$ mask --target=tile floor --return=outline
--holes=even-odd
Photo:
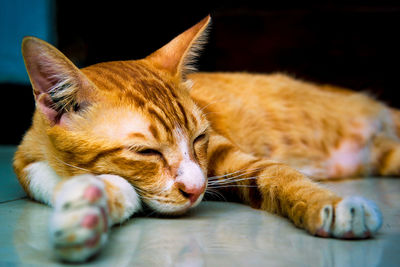
[[[196,209],[182,218],[157,218],[145,217],[133,218],[121,226],[113,227],[109,242],[101,254],[84,266],[261,266],[400,266],[400,179],[380,178],[368,178],[329,183],[328,187],[344,196],[353,194],[365,196],[377,202],[384,214],[384,223],[380,232],[375,238],[361,241],[347,241],[312,237],[302,230],[296,228],[285,219],[239,204],[220,202],[204,202]],[[12,154],[15,147],[0,147],[0,266],[57,266],[62,265],[54,260],[47,241],[47,222],[50,212],[50,208],[27,199],[16,181],[11,166]]]

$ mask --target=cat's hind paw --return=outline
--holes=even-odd
[[[315,235],[323,237],[332,237],[346,239],[361,239],[370,237],[378,231],[382,224],[382,215],[379,209],[375,203],[362,197],[351,196],[343,199],[334,205],[330,204],[325,204],[319,212],[319,226],[315,227]]]
[[[81,262],[86,260],[97,253],[107,240],[109,224],[107,204],[107,198],[103,182],[92,175],[82,175],[70,179],[64,183],[55,200],[54,210],[50,222],[50,239],[56,256],[62,260],[70,262]]]

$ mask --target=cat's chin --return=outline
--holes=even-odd
[[[156,200],[150,200],[146,201],[146,205],[152,209],[154,211],[155,211],[160,214],[170,216],[179,216],[184,214],[201,203],[204,193],[199,196],[199,198],[193,203],[192,204],[189,200],[183,204],[179,205],[167,203],[163,203]]]
[[[187,201],[186,203],[179,205],[167,203],[163,203],[155,200],[151,200],[146,203],[152,210],[153,210],[162,215],[175,216],[183,215],[185,213],[190,209],[192,205],[191,205],[190,201]]]

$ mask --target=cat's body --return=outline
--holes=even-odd
[[[381,147],[375,147],[374,142],[383,137],[387,137],[388,141],[398,142],[397,130],[398,120],[396,111],[366,95],[341,88],[327,85],[318,85],[298,80],[284,74],[275,74],[269,75],[241,73],[197,73],[189,76],[194,85],[190,95],[204,111],[214,130],[226,137],[239,146],[242,151],[261,157],[271,158],[286,163],[315,179],[343,178],[364,176],[371,174],[397,174],[396,170],[383,173],[386,167],[381,160]]]
[[[286,216],[298,226],[315,235],[342,238],[364,238],[374,234],[380,228],[382,220],[379,210],[372,202],[360,197],[342,198],[312,182],[306,175],[319,179],[338,178],[372,173],[398,175],[400,163],[396,111],[366,96],[339,88],[309,84],[280,74],[262,75],[239,73],[207,73],[187,74],[187,62],[191,52],[207,26],[210,18],[206,18],[159,50],[143,60],[101,63],[79,70],[53,47],[35,38],[25,38],[23,45],[24,57],[34,90],[37,108],[32,126],[25,136],[15,156],[14,167],[22,186],[33,199],[55,206],[51,222],[51,241],[58,256],[67,261],[82,261],[97,252],[107,239],[108,226],[124,221],[140,209],[143,203],[159,213],[180,214],[199,204],[205,192],[236,198],[254,207]]]

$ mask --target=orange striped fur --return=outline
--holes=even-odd
[[[14,168],[25,191],[34,198],[26,168],[36,162],[46,162],[64,181],[83,173],[117,175],[127,180],[137,191],[144,202],[151,206],[149,199],[155,199],[160,203],[173,207],[187,203],[191,194],[187,184],[174,181],[179,177],[181,163],[185,161],[198,166],[204,174],[210,178],[208,185],[210,191],[289,218],[298,226],[314,234],[325,236],[321,211],[326,206],[335,208],[343,199],[309,179],[327,179],[372,174],[399,175],[400,155],[398,135],[398,112],[365,95],[332,86],[307,83],[282,74],[265,75],[242,73],[188,73],[188,60],[201,39],[210,18],[206,18],[145,59],[100,63],[79,70],[55,48],[35,38],[25,38],[23,52],[34,90],[37,106],[32,126],[26,134],[15,155]],[[125,208],[113,194],[112,185],[105,183],[110,209],[118,212]],[[190,206],[164,211],[176,214],[185,212]],[[182,145],[181,140],[186,140],[188,146]]]

